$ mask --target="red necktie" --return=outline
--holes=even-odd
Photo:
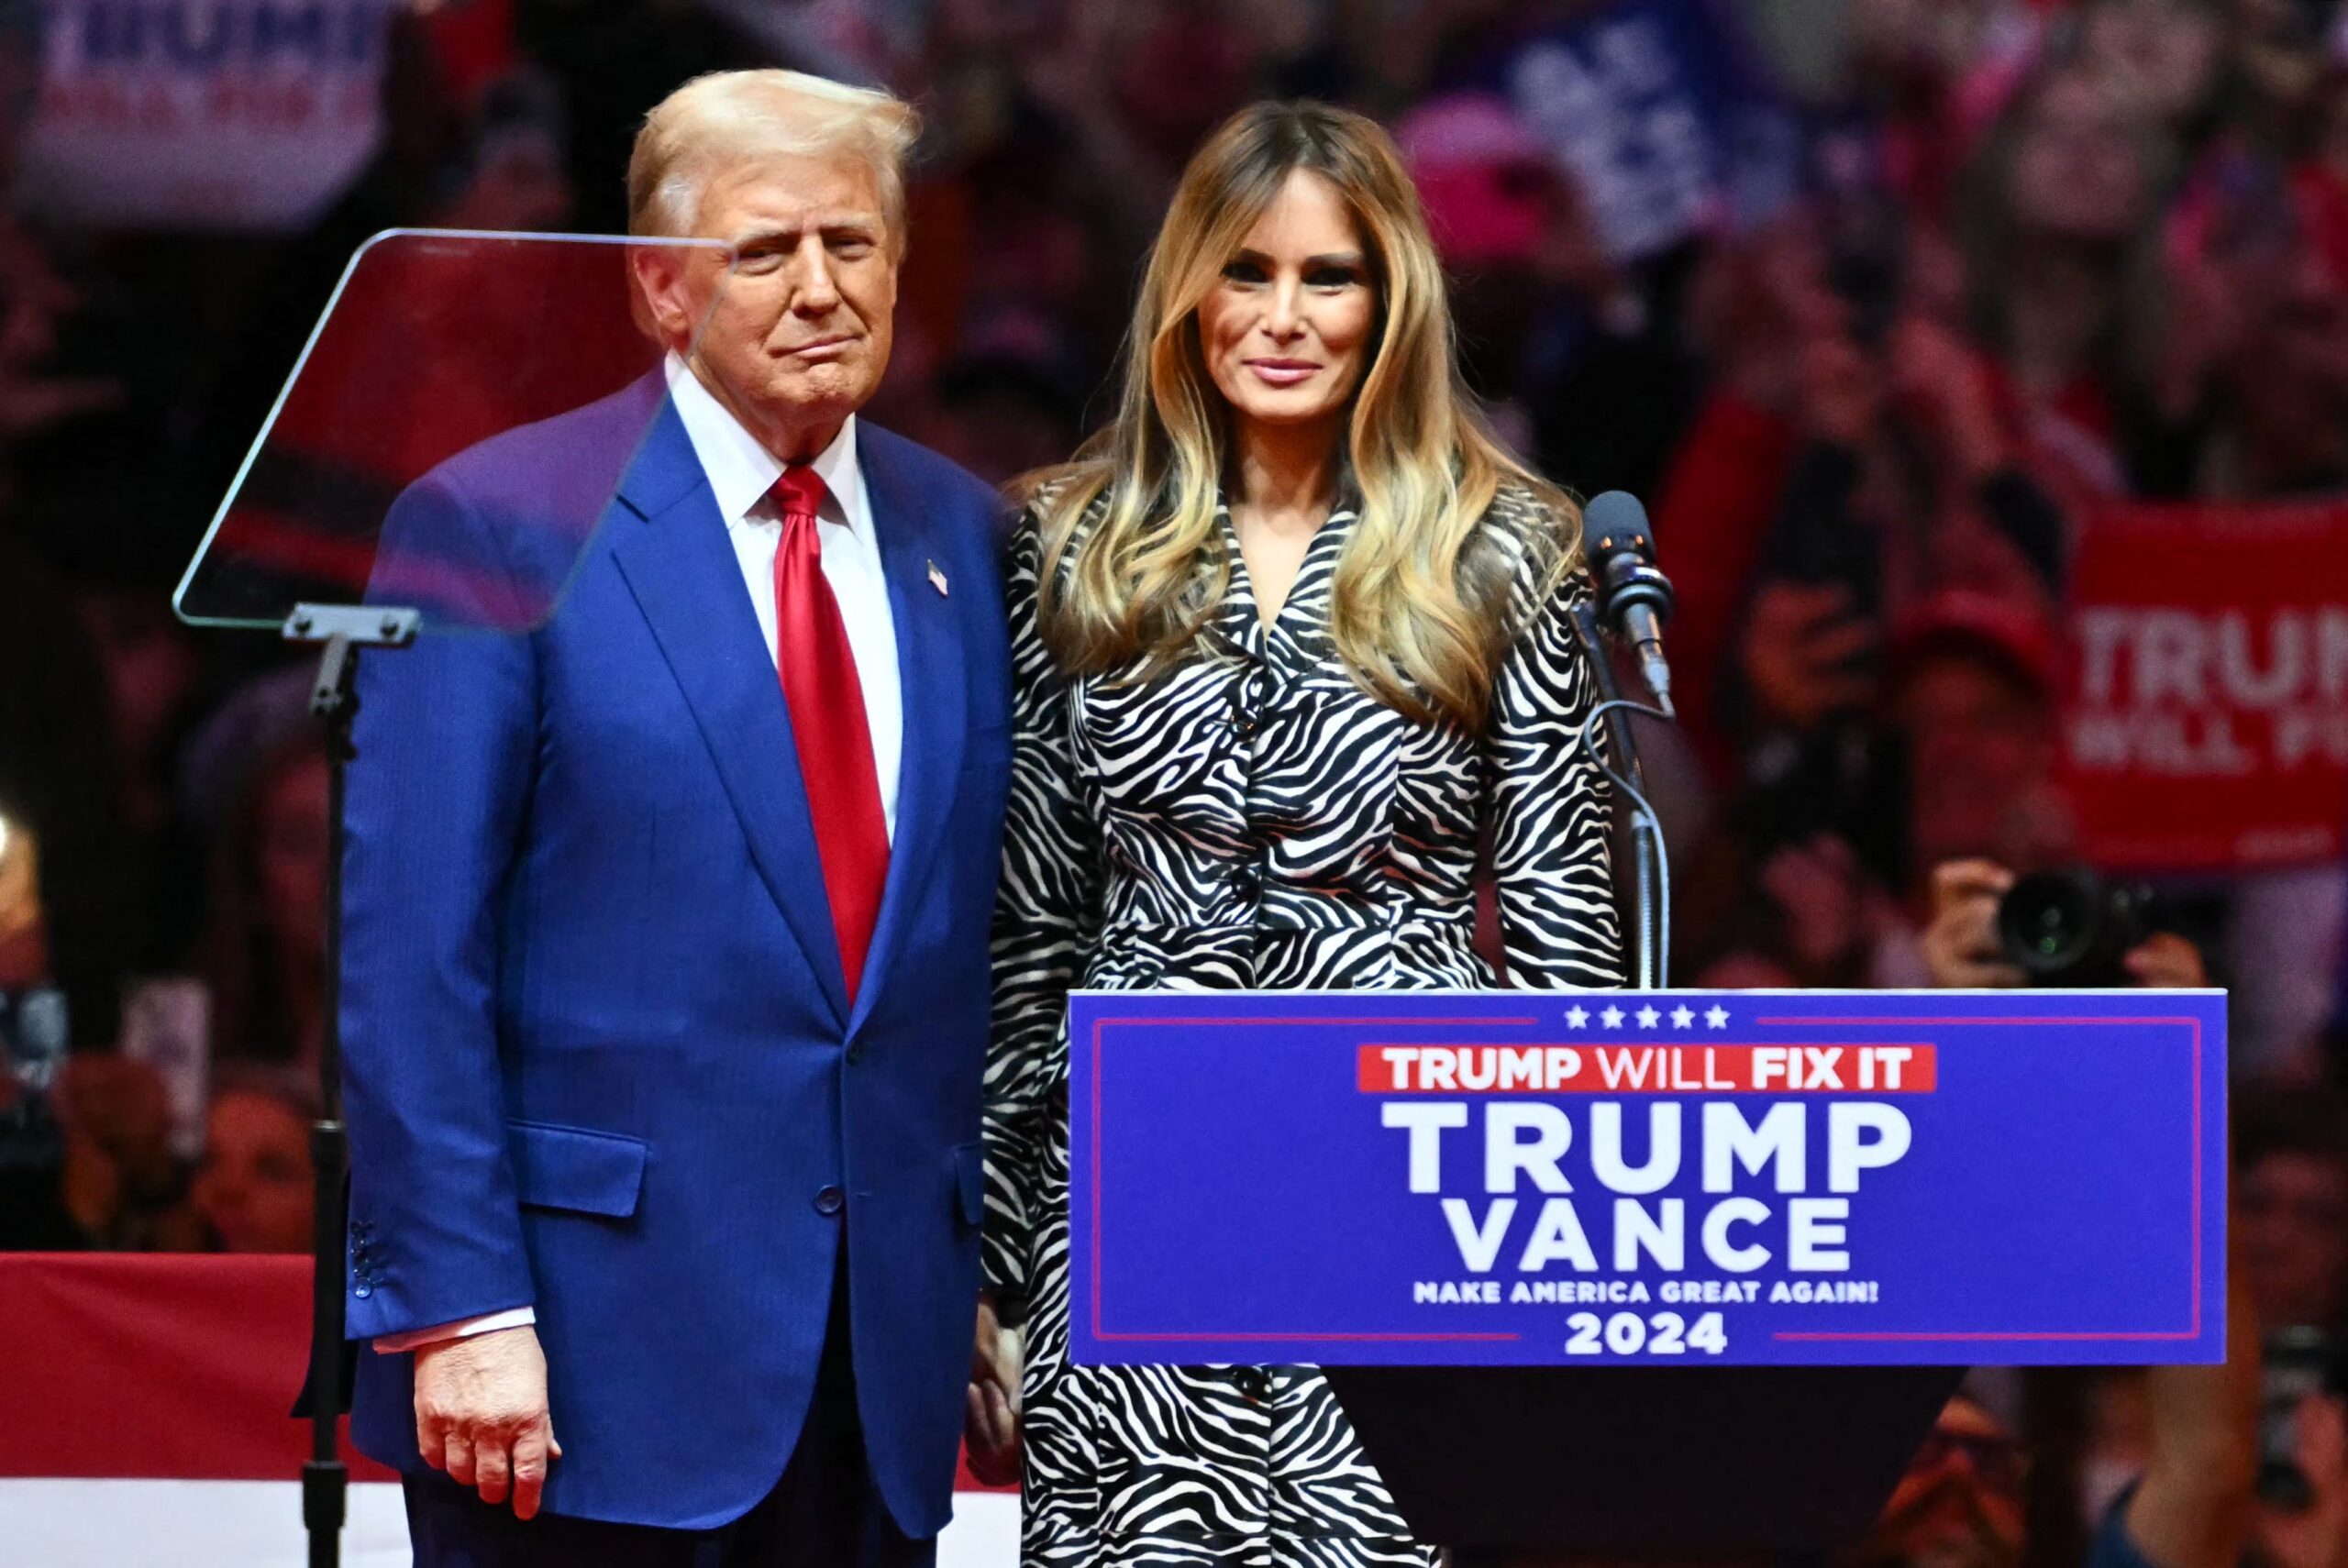
[[[867,712],[853,654],[836,600],[824,574],[816,514],[826,486],[811,467],[801,463],[786,469],[770,493],[784,516],[775,566],[777,655],[781,686],[789,709],[848,995],[853,1000],[881,901],[890,850]]]

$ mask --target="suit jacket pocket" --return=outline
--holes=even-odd
[[[632,1216],[638,1206],[648,1147],[640,1139],[596,1131],[521,1121],[507,1121],[507,1147],[519,1200],[523,1205],[617,1218]]]

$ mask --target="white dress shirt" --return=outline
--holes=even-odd
[[[831,444],[811,462],[827,492],[818,516],[822,567],[844,621],[864,700],[886,828],[893,841],[902,748],[903,709],[893,617],[865,483],[856,448],[856,420],[851,414]],[[785,467],[725,408],[673,353],[668,361],[671,395],[727,527],[770,656],[777,657],[774,569],[783,519],[769,494]]]
[[[893,842],[903,738],[903,702],[893,615],[856,444],[856,420],[851,414],[831,444],[811,462],[826,491],[817,517],[822,567],[842,616],[864,700],[886,830]],[[769,494],[785,467],[724,406],[673,352],[666,362],[671,398],[709,484],[740,567],[767,651],[780,668],[773,576],[783,517]],[[535,1323],[534,1308],[523,1307],[457,1322],[373,1339],[378,1353],[397,1353],[434,1343]]]

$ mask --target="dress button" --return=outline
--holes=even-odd
[[[370,1297],[372,1292],[372,1286],[367,1280],[361,1279],[354,1286],[354,1295],[362,1299]]]
[[[1260,1402],[1268,1397],[1271,1390],[1270,1378],[1263,1369],[1256,1367],[1242,1367],[1235,1370],[1234,1375],[1235,1386],[1242,1396],[1252,1401]]]
[[[1259,896],[1261,889],[1261,878],[1255,867],[1243,866],[1234,870],[1228,879],[1233,897],[1243,901],[1253,901]]]
[[[845,1194],[838,1187],[827,1186],[819,1190],[814,1200],[814,1206],[818,1213],[829,1217],[840,1214],[845,1207]]]

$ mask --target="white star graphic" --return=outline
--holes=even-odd
[[[1691,1027],[1695,1016],[1693,1010],[1684,1005],[1673,1009],[1670,1016],[1674,1028],[1686,1029]]]
[[[1713,1005],[1705,1014],[1707,1025],[1713,1029],[1724,1029],[1730,1017],[1725,1009],[1718,1005]]]
[[[1661,1016],[1657,1010],[1651,1006],[1646,1006],[1637,1010],[1636,1016],[1639,1025],[1644,1028],[1653,1028],[1656,1026]]]
[[[1569,1009],[1565,1015],[1570,1028],[1578,1030],[1586,1027],[1589,1016],[1587,1010],[1578,1005]]]
[[[1618,1007],[1611,1006],[1603,1010],[1600,1015],[1604,1026],[1610,1029],[1619,1028],[1623,1023],[1624,1016],[1623,1010]]]

